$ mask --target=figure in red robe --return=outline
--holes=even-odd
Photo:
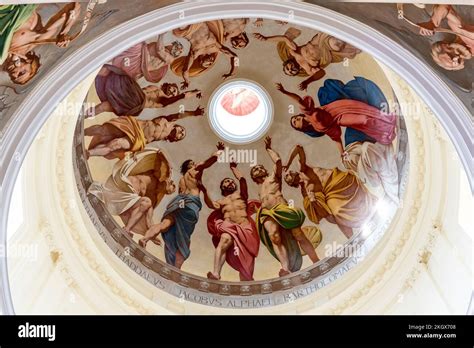
[[[303,132],[313,131],[325,134],[337,143],[341,156],[344,157],[345,153],[342,139],[342,132],[341,127],[348,127],[355,129],[364,133],[379,143],[387,145],[392,143],[396,136],[397,122],[397,118],[395,114],[384,112],[375,107],[360,101],[348,99],[337,100],[320,107],[316,107],[313,97],[307,96],[302,98],[298,95],[285,90],[281,84],[277,84],[278,90],[298,102],[302,113],[291,118],[291,126],[296,130]]]
[[[210,209],[214,210],[210,215],[207,222],[209,232],[212,236],[212,241],[216,249],[213,270],[207,273],[208,279],[220,280],[221,276],[221,271],[225,261],[233,268],[238,271],[241,281],[249,281],[253,280],[253,276],[255,259],[258,254],[260,242],[255,223],[251,216],[255,212],[258,207],[258,202],[248,200],[248,193],[247,184],[245,179],[237,168],[237,164],[233,162],[230,167],[235,177],[240,182],[240,191],[237,190],[237,185],[234,179],[230,178],[226,178],[221,181],[220,188],[223,197],[217,201],[213,201],[209,196],[206,188],[202,186],[205,202]]]

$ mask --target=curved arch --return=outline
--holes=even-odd
[[[15,112],[6,130],[0,155],[0,189],[0,199],[2,206],[0,213],[0,242],[6,247],[6,232],[9,206],[14,184],[23,159],[36,134],[54,109],[58,100],[62,100],[77,84],[115,54],[144,39],[179,26],[187,25],[194,22],[219,18],[246,17],[259,17],[278,20],[283,20],[326,32],[362,49],[383,63],[405,79],[435,113],[451,139],[461,158],[472,188],[473,184],[472,149],[472,129],[468,110],[440,78],[429,68],[408,51],[372,28],[341,14],[315,5],[278,1],[231,1],[219,1],[210,2],[182,3],[159,9],[120,25],[103,34],[71,55],[53,69],[49,73],[35,88]],[[0,261],[0,271],[2,275],[0,294],[2,306],[6,314],[14,314],[9,287],[6,254]]]

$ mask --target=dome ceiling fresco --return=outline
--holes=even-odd
[[[84,111],[77,128],[76,165],[78,169],[78,183],[86,194],[85,203],[93,220],[101,220],[115,240],[127,245],[127,254],[153,271],[156,263],[162,276],[190,287],[222,294],[234,284],[245,284],[244,292],[276,279],[288,279],[302,272],[310,277],[317,268],[319,273],[336,266],[330,259],[350,244],[365,240],[375,229],[383,234],[400,205],[408,166],[408,147],[405,125],[389,82],[378,64],[371,56],[333,36],[289,23],[255,18],[236,18],[197,23],[161,34],[127,49],[102,67],[84,103]],[[219,120],[230,126],[218,129]]]

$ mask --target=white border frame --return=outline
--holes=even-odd
[[[165,7],[151,12],[115,27],[76,51],[50,71],[32,91],[15,112],[5,132],[0,152],[0,246],[6,247],[8,213],[14,185],[23,160],[36,135],[60,101],[64,99],[75,86],[103,64],[113,58],[116,54],[141,41],[180,26],[184,26],[196,22],[221,18],[246,17],[260,17],[268,19],[281,20],[323,31],[335,36],[367,52],[404,78],[434,112],[456,148],[467,174],[472,190],[473,186],[473,168],[472,164],[473,152],[473,128],[469,111],[442,80],[424,63],[407,50],[370,27],[346,16],[325,8],[309,4],[290,1],[253,1],[249,0],[233,1],[214,1],[181,3]],[[4,314],[14,314],[14,310],[9,285],[6,252],[0,259],[0,299]]]

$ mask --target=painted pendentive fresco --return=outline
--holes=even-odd
[[[42,56],[50,46],[55,46],[59,49],[67,48],[72,42],[80,37],[87,29],[97,5],[97,1],[91,1],[87,3],[73,2],[65,4],[57,4],[39,5],[35,4],[15,5],[0,5],[1,32],[0,41],[0,63],[3,71],[7,74],[10,83],[3,83],[17,93],[17,88],[28,84],[35,78],[43,64]]]
[[[472,98],[468,92],[472,91],[474,78],[474,62],[472,58],[474,54],[474,12],[471,5],[463,5],[425,4],[421,3],[411,4],[373,4],[310,0],[309,2],[331,9],[359,20],[383,33],[409,50],[429,65],[442,76],[446,78],[457,91],[458,96],[463,100],[465,105],[472,110]]]
[[[3,135],[3,129],[15,111],[23,100],[34,87],[53,68],[76,50],[111,28],[119,24],[160,7],[176,3],[176,0],[142,0],[138,3],[127,0],[91,0],[79,2],[13,5],[0,5],[0,135],[0,142]]]
[[[399,4],[398,9],[399,17],[403,18],[406,22],[419,30],[419,34],[428,37],[434,37],[431,44],[431,55],[434,62],[443,69],[450,71],[456,71],[466,69],[466,62],[472,59],[474,54],[474,24],[467,18],[462,18],[453,6],[441,4],[431,6],[431,11],[427,12],[427,6],[418,4],[415,6],[423,10],[424,14],[429,16],[429,20],[425,22],[415,23],[406,17],[403,4]],[[444,36],[436,34],[445,34]]]
[[[136,244],[158,259],[185,272],[209,279],[233,282],[261,280],[286,276],[319,262],[334,253],[347,242],[363,233],[375,215],[384,215],[388,219],[397,210],[401,196],[400,183],[407,167],[407,137],[391,87],[378,63],[365,53],[330,35],[287,23],[260,19],[237,18],[197,23],[165,33],[129,48],[102,67],[85,102],[84,123],[84,153],[93,183],[88,189],[89,196],[98,198],[109,213]],[[214,91],[224,84],[240,80],[258,82],[270,95],[274,112],[271,127],[264,135],[242,144],[227,143],[214,132],[209,119]],[[237,127],[251,123],[263,99],[244,87],[232,91],[223,96],[219,113],[227,113]]]

